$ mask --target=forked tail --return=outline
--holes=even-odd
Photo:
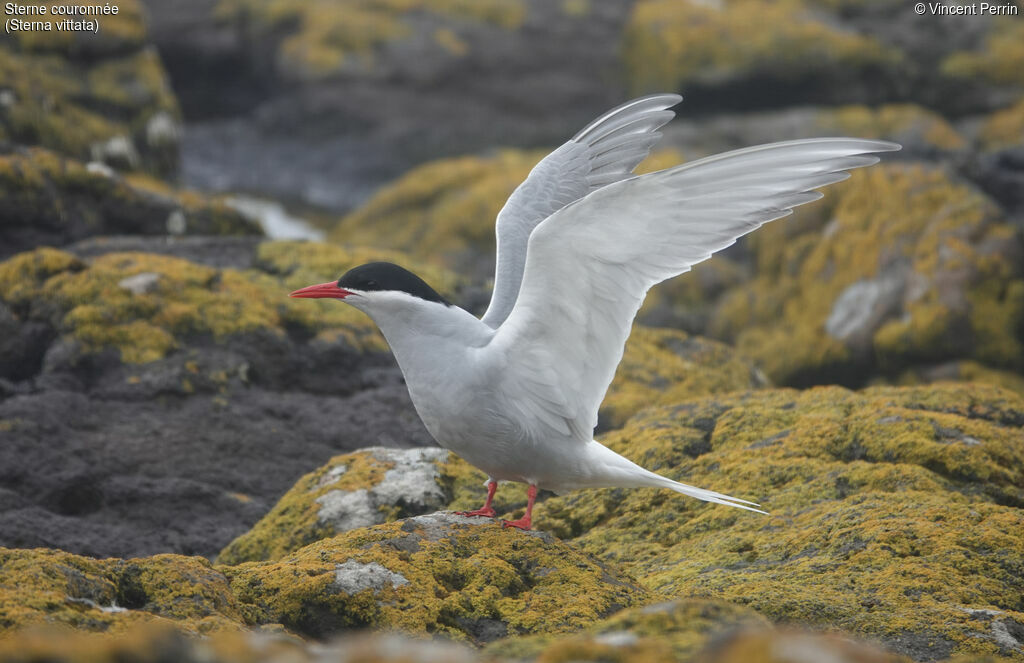
[[[597,479],[594,484],[608,482],[604,485],[627,487],[654,487],[667,488],[691,497],[706,501],[764,514],[768,513],[758,508],[759,504],[720,493],[692,486],[672,480],[645,469],[595,441],[591,441],[587,448],[587,455],[601,467],[603,476]]]

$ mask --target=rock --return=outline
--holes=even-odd
[[[307,546],[279,561],[214,567],[202,558],[165,555],[135,559],[90,559],[54,550],[0,550],[0,624],[5,630],[45,624],[63,624],[85,631],[121,632],[141,622],[171,623],[193,633],[207,633],[264,624],[280,624],[305,637],[324,638],[358,627],[389,628],[415,634],[435,634],[479,644],[507,635],[568,632],[647,599],[648,593],[611,566],[601,564],[543,533],[515,531],[449,514],[435,514],[357,530]]]
[[[179,218],[180,234],[207,235],[262,235],[259,226],[220,200],[185,191],[176,190],[158,181],[138,175],[123,178],[92,163],[87,165],[41,148],[0,148],[0,258],[40,246],[61,246],[96,235],[127,234],[164,236],[168,233],[167,220],[170,215]]]
[[[916,366],[968,359],[1017,371],[1024,370],[1024,354],[1016,331],[1024,320],[1024,273],[1021,269],[1024,246],[990,199],[943,172],[922,167],[882,163],[855,175],[849,182],[835,187],[824,203],[799,210],[792,219],[766,226],[750,237],[747,244],[759,269],[751,281],[729,289],[719,300],[709,326],[710,335],[734,341],[737,349],[757,362],[774,382],[805,386],[825,381],[856,385],[876,376],[892,378]]]
[[[514,660],[533,659],[555,662],[610,660],[632,662],[659,660],[689,661],[726,637],[737,632],[771,633],[771,623],[751,609],[734,604],[698,599],[676,599],[624,610],[609,618],[588,626],[579,633],[568,636],[554,636],[546,635],[500,640],[487,646],[483,653]]]
[[[197,638],[167,626],[142,626],[117,637],[77,632],[22,632],[0,641],[0,659],[8,663],[25,663],[42,660],[64,663],[123,663],[155,656],[178,663],[312,663],[436,663],[441,660],[450,663],[475,663],[481,659],[469,647],[461,644],[398,634],[352,634],[324,643],[309,643],[272,627],[249,632],[220,632]]]
[[[97,159],[121,169],[140,169],[162,175],[174,174],[178,164],[179,136],[164,129],[178,123],[179,108],[156,51],[149,44],[141,7],[136,0],[119,1],[118,14],[102,16],[102,28],[98,34],[34,30],[16,31],[0,44],[0,80],[4,80],[1,99],[5,114],[0,124],[0,141],[44,147],[80,160]],[[46,16],[55,24],[57,16]]]
[[[449,461],[450,452],[438,448],[404,449],[370,448],[336,457],[322,467],[300,479],[250,531],[237,538],[220,553],[217,561],[228,564],[280,558],[284,555],[312,542],[354,529],[439,510],[452,499],[451,489],[442,478],[442,470]]]
[[[229,576],[233,592],[246,607],[249,620],[259,623],[280,623],[305,636],[321,638],[355,627],[389,628],[414,633],[432,633],[479,644],[512,634],[570,632],[647,598],[648,593],[638,588],[631,579],[540,532],[511,531],[496,523],[447,514],[432,514],[348,532],[310,545],[276,561],[217,567]]]
[[[642,0],[634,5],[624,32],[623,61],[634,93],[667,89],[686,89],[694,111],[704,113],[728,109],[804,104],[882,103],[911,101],[952,114],[993,110],[1017,98],[1024,85],[1017,69],[1006,64],[1019,58],[1020,25],[1011,19],[988,16],[963,16],[957,24],[923,20],[904,6],[884,3],[822,3],[795,1],[767,6],[746,2],[674,2],[670,0]],[[735,48],[722,48],[724,43],[743,45]]]
[[[634,325],[623,356],[599,412],[599,430],[619,429],[633,414],[646,407],[681,402],[711,394],[718,394],[760,388],[768,384],[767,379],[754,365],[725,344],[667,329],[657,329]]]
[[[300,479],[252,529],[236,539],[219,554],[218,561],[227,564],[278,558],[306,544],[348,530],[442,509],[468,510],[478,508],[485,498],[486,475],[447,451],[439,448],[402,450],[371,448],[335,457],[325,465]],[[754,367],[737,356],[726,346],[671,330],[652,329],[636,326],[627,344],[625,354],[600,412],[600,428],[617,428],[641,408],[708,395],[763,387],[767,383]],[[509,484],[498,491],[494,506],[498,511],[519,508],[525,500],[521,485]],[[693,455],[705,452],[706,438],[693,439]]]
[[[89,241],[75,247],[81,256],[49,248],[22,254],[0,263],[0,463],[0,484],[11,489],[15,500],[0,500],[0,546],[55,547],[95,556],[126,556],[173,552],[211,556],[253,525],[303,475],[340,453],[370,446],[414,447],[432,444],[410,401],[400,373],[371,321],[345,306],[300,305],[285,295],[298,287],[331,279],[351,267],[373,259],[389,259],[410,265],[443,291],[459,293],[462,283],[456,276],[388,252],[301,243],[263,242],[245,238],[122,239]],[[120,285],[142,274],[149,292],[136,293]]]
[[[613,489],[580,492],[543,501],[533,513],[536,525],[603,559],[620,564],[648,589],[672,596],[692,596],[728,601],[751,607],[771,620],[839,630],[880,641],[894,651],[925,661],[957,653],[1021,655],[1022,651],[1005,645],[1002,629],[966,610],[996,610],[1009,632],[1024,618],[1019,610],[1024,556],[1017,533],[1024,524],[1024,434],[1024,400],[1010,392],[982,385],[948,384],[913,388],[873,388],[854,393],[836,387],[805,390],[760,390],[646,410],[602,441],[645,467],[682,481],[759,502],[772,515],[762,516],[683,498],[666,491]],[[706,449],[695,456],[689,441],[706,435]]]
[[[551,3],[547,0],[484,0],[475,3],[423,2],[404,4],[317,7],[291,0],[273,6],[250,0],[194,1],[176,9],[154,0],[148,2],[153,32],[188,117],[197,119],[185,136],[183,170],[186,182],[206,188],[256,191],[346,212],[365,200],[382,184],[424,161],[491,148],[497,139],[507,145],[545,145],[563,142],[593,117],[623,100],[617,46],[630,3],[625,1]],[[283,159],[289,163],[289,169],[263,167]]]
[[[142,623],[171,624],[198,633],[240,629],[243,624],[238,602],[232,595],[226,577],[203,558],[163,555],[140,559],[92,559],[54,550],[11,550],[0,547],[0,626],[6,631],[33,626],[66,626],[82,631],[122,633]]]
[[[511,193],[526,178],[533,167],[545,154],[540,151],[503,150],[493,157],[460,157],[433,161],[415,168],[380,190],[364,205],[341,220],[331,232],[330,239],[339,242],[384,246],[407,252],[419,259],[435,262],[482,280],[493,278],[495,247],[494,224],[498,213]]]

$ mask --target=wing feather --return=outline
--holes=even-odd
[[[606,113],[589,124],[569,141],[550,154],[534,167],[527,179],[515,190],[499,214],[496,222],[497,254],[494,289],[490,305],[482,320],[493,328],[499,327],[511,311],[518,294],[526,258],[528,238],[535,227],[554,212],[604,186],[628,177],[661,136],[656,130],[674,117],[674,112],[666,109],[679,103],[682,97],[672,94],[659,94],[633,100]]]
[[[792,214],[792,208],[818,199],[823,195],[815,189],[847,179],[849,170],[877,163],[878,158],[870,153],[897,150],[900,146],[889,142],[843,138],[826,138],[775,143],[722,154],[663,171],[612,183],[557,211],[535,228],[530,237],[519,298],[485,350],[505,368],[499,387],[500,396],[523,410],[523,399],[546,411],[531,424],[533,434],[560,432],[565,421],[575,440],[588,441],[596,424],[598,409],[619,362],[634,318],[650,286],[682,273],[766,222]],[[543,395],[537,389],[537,371],[544,375]],[[549,395],[552,388],[561,392],[560,399]]]

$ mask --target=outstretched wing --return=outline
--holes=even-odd
[[[497,250],[494,288],[489,308],[481,320],[493,328],[498,327],[510,313],[518,295],[527,253],[527,241],[535,227],[554,212],[604,186],[629,177],[633,170],[648,154],[650,149],[662,136],[656,130],[674,117],[674,112],[667,109],[679,103],[682,98],[674,94],[659,94],[633,100],[606,113],[591,123],[570,140],[538,163],[527,178],[512,194],[499,214],[496,223]]]
[[[794,207],[822,197],[815,189],[849,178],[848,170],[876,163],[879,159],[869,153],[897,150],[900,146],[889,142],[843,138],[822,138],[769,144],[709,157],[674,168],[610,184],[552,214],[531,233],[520,295],[506,321],[501,325],[487,349],[504,368],[499,388],[501,397],[521,415],[535,436],[561,432],[581,441],[591,440],[600,404],[622,356],[631,325],[649,287],[684,272],[768,221],[789,215]]]

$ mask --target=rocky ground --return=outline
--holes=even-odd
[[[845,0],[726,1],[364,0],[344,4],[285,0],[124,1],[100,37],[32,34],[0,35],[0,523],[0,661],[616,661],[1024,661],[1024,101],[1020,17],[922,18],[898,3]],[[769,140],[841,134],[898,140],[904,149],[680,278],[652,290],[600,412],[598,434],[606,445],[661,474],[759,502],[771,515],[759,516],[652,490],[605,490],[540,496],[533,533],[504,530],[494,520],[453,515],[483,501],[485,476],[428,439],[382,338],[365,316],[334,302],[293,301],[286,294],[370,260],[395,261],[416,271],[451,300],[478,314],[486,305],[493,262],[493,218],[510,192],[549,149],[628,94],[679,89],[687,99],[642,171]],[[216,191],[242,190],[318,207],[325,243],[275,240]],[[494,504],[502,517],[522,515],[523,487],[502,485]]]

